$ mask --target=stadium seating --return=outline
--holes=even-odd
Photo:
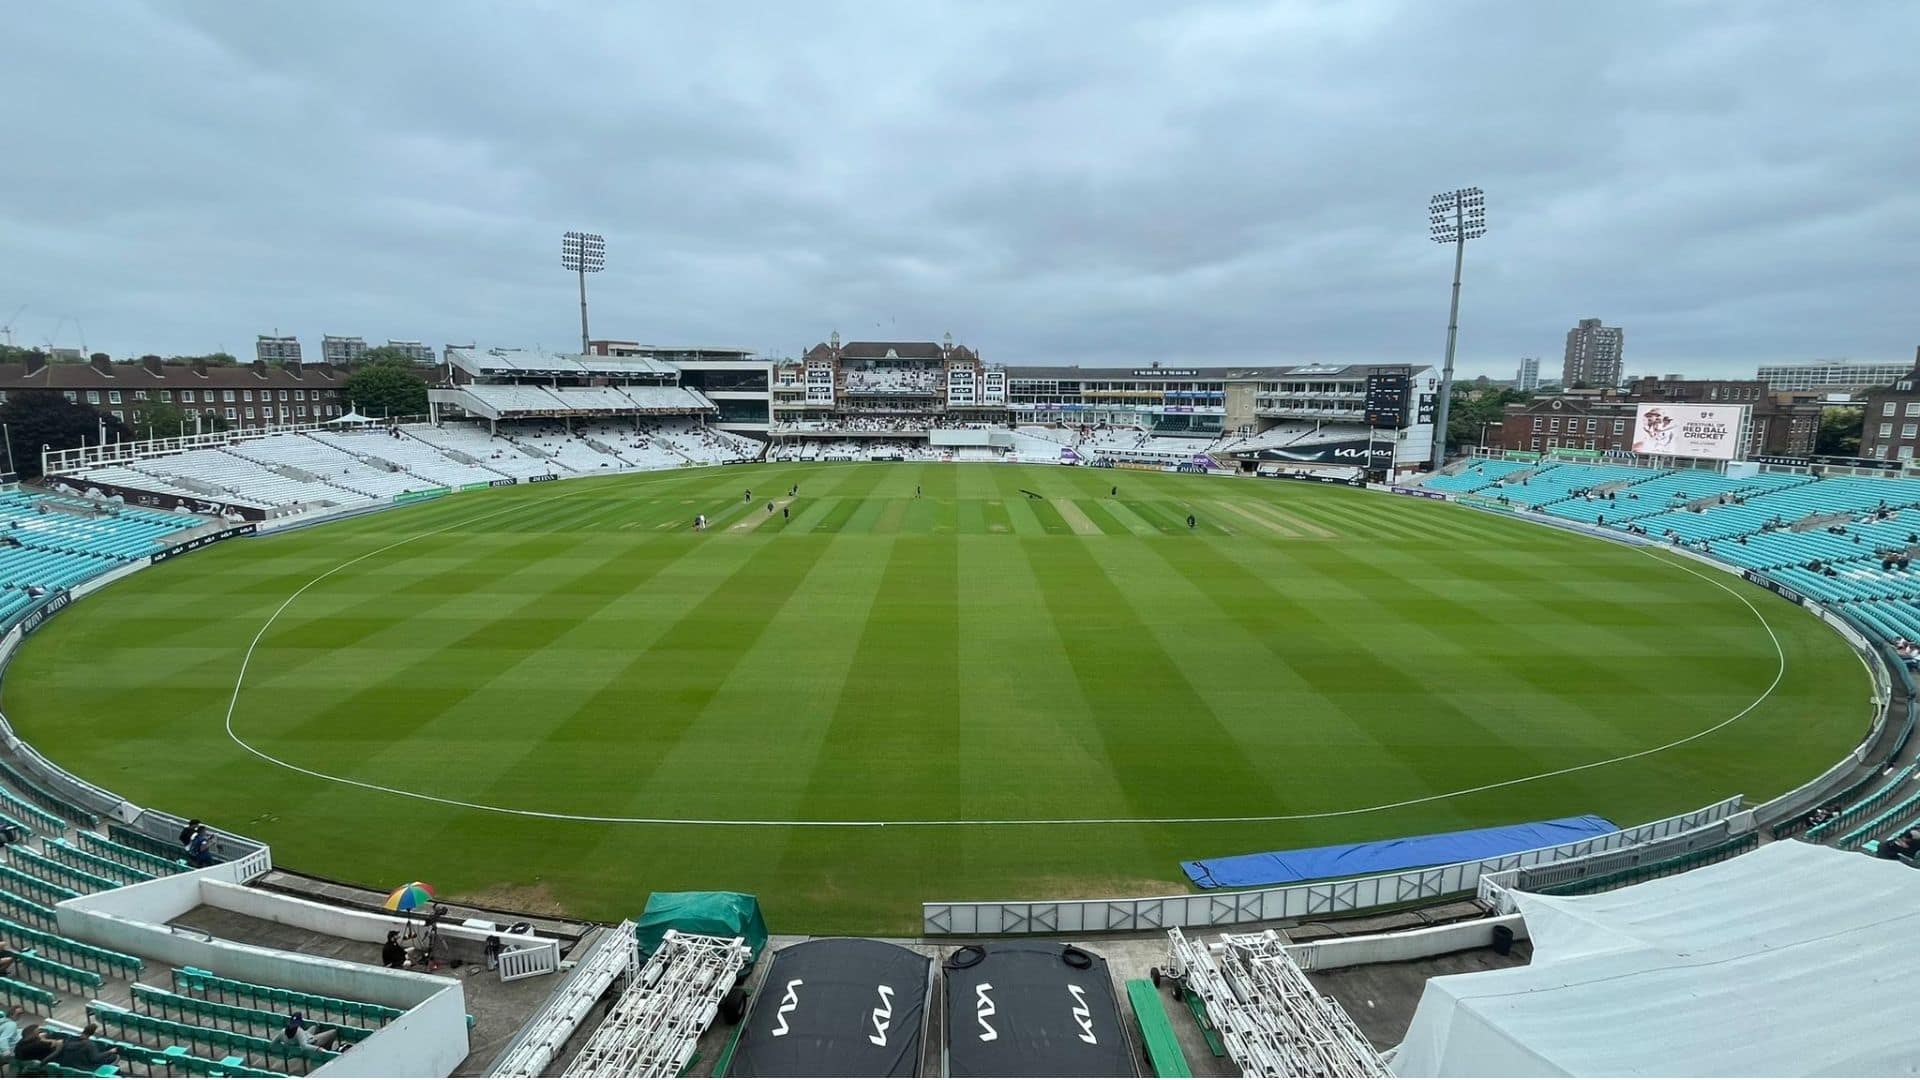
[[[325,432],[317,431],[306,433],[310,438],[372,464],[385,463],[402,470],[429,485],[458,488],[474,484],[488,484],[507,475],[483,466],[458,461],[417,439],[395,434],[383,429],[371,429],[360,431]]]
[[[441,426],[425,425],[409,425],[401,428],[403,435],[425,444],[455,463],[474,462],[502,475],[519,478],[548,474],[554,471],[544,456],[532,455],[508,437],[490,434],[476,425],[459,423]]]
[[[190,968],[176,968],[170,972],[174,993],[213,1001],[233,1003],[256,1009],[277,1009],[302,1012],[318,1020],[354,1024],[368,1028],[378,1027],[401,1016],[403,1011],[393,1007],[314,994],[223,978],[211,972]]]
[[[1451,474],[1438,474],[1427,479],[1423,486],[1436,490],[1457,493],[1464,493],[1478,491],[1489,487],[1505,477],[1538,468],[1535,463],[1494,459],[1484,459],[1476,461],[1461,471]]]

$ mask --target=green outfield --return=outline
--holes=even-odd
[[[1845,753],[1869,723],[1867,673],[1834,632],[1773,594],[1683,560],[1438,503],[1308,484],[1055,467],[879,464],[749,466],[540,484],[465,494],[269,538],[230,541],[134,575],[52,619],[5,672],[4,708],[21,734],[71,770],[129,797],[270,841],[281,865],[385,887],[418,877],[460,897],[615,919],[637,913],[651,889],[734,888],[758,893],[778,931],[912,932],[923,900],[1138,894],[1184,890],[1179,859],[1590,813],[1633,824],[1740,793],[1763,799],[1811,778]],[[1717,731],[1668,750],[1581,771],[1450,795],[1655,748],[1738,717]]]

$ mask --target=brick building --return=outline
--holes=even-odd
[[[1920,444],[1920,350],[1916,350],[1915,367],[1890,384],[1867,393],[1859,453],[1864,458],[1909,461],[1915,457]]]
[[[21,389],[51,389],[123,422],[133,422],[135,410],[144,402],[163,401],[176,405],[187,417],[189,433],[197,414],[205,425],[217,417],[230,428],[260,427],[327,420],[344,414],[349,408],[340,391],[349,369],[330,365],[270,364],[260,360],[245,366],[214,366],[202,361],[174,364],[154,360],[120,363],[101,361],[77,364],[48,364],[44,358],[31,357],[23,363],[0,364],[0,400]]]
[[[1661,402],[1746,405],[1752,407],[1745,455],[1807,456],[1814,451],[1823,406],[1814,392],[1774,394],[1759,380],[1697,380],[1644,377],[1619,390],[1607,388],[1568,391],[1506,406],[1497,433],[1490,433],[1489,443],[1504,449],[1541,452],[1563,448],[1630,454],[1635,416],[1640,403]]]

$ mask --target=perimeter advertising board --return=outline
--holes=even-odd
[[[1643,403],[1637,406],[1632,448],[1635,454],[1729,461],[1738,455],[1747,406],[1707,405],[1684,403]]]

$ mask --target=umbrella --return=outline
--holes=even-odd
[[[393,891],[383,903],[383,907],[391,911],[407,912],[430,904],[435,897],[433,887],[425,883],[416,881],[407,884]]]

